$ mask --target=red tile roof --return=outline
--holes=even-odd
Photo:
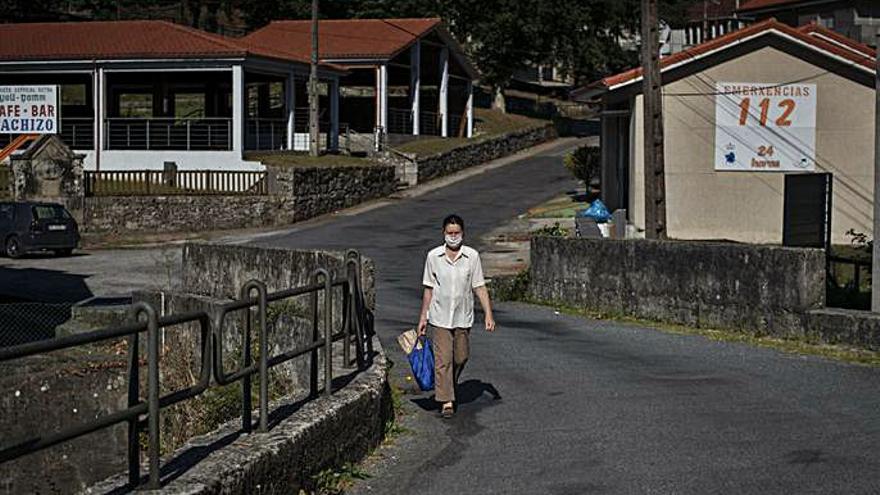
[[[389,59],[441,24],[440,18],[420,18],[416,19],[367,19],[345,20],[319,20],[319,52],[322,59],[378,58]],[[308,57],[311,43],[311,21],[284,20],[286,21],[275,21],[243,38],[242,41],[249,46],[273,46],[284,51],[304,57]]]
[[[268,46],[248,46],[236,39],[228,38],[165,21],[142,21],[131,21],[0,24],[0,61],[112,59],[211,58],[243,57],[253,55],[308,64],[308,59]]]
[[[822,38],[788,26],[773,19],[769,19],[724,35],[672,55],[661,59],[661,70],[665,70],[673,66],[678,66],[696,60],[709,53],[726,48],[735,44],[747,38],[764,34],[775,33],[787,36],[831,55],[846,59],[856,65],[875,70],[875,64],[871,57],[853,50],[822,39]],[[599,83],[609,89],[638,80],[642,75],[642,68],[638,67],[625,72],[602,79]],[[869,49],[872,55],[874,51]]]
[[[803,3],[805,0],[744,0],[741,4],[738,10],[740,12],[754,10],[766,8],[783,6],[788,4]]]
[[[863,55],[872,58],[876,56],[874,49],[867,45],[859,42],[830,29],[821,26],[815,23],[811,23],[798,28],[798,30],[807,34],[818,37],[852,50],[855,53]]]

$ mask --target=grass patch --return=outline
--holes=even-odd
[[[493,138],[511,132],[518,131],[540,126],[546,125],[549,121],[514,114],[504,113],[496,110],[476,108],[475,113],[474,126],[475,128],[474,139],[457,138],[428,137],[407,142],[395,148],[399,152],[412,153],[419,155],[431,155],[449,151],[467,144]]]
[[[530,218],[573,218],[577,211],[588,208],[590,203],[584,200],[583,196],[573,196],[565,194],[528,210],[526,215]]]
[[[314,493],[320,495],[340,495],[345,493],[346,489],[350,487],[355,480],[369,479],[370,475],[356,464],[351,463],[347,463],[337,469],[325,469],[314,476],[313,481],[315,488]]]
[[[880,352],[848,346],[824,344],[809,338],[803,340],[785,339],[746,332],[705,328],[697,328],[676,324],[647,320],[618,314],[599,312],[543,301],[527,300],[528,303],[552,307],[561,312],[569,315],[634,324],[669,333],[683,335],[697,335],[716,341],[746,344],[778,350],[786,353],[793,354],[816,356],[855,364],[880,367]]]
[[[431,137],[425,137],[405,143],[395,148],[398,151],[405,153],[412,153],[422,156],[437,154],[445,152],[467,144],[469,140],[465,138],[453,138]]]
[[[310,156],[306,153],[294,152],[272,152],[270,153],[249,153],[245,155],[245,160],[252,161],[259,161],[265,165],[279,167],[302,167],[306,168],[317,167],[365,167],[377,165],[374,161],[368,158],[339,154],[324,154],[317,157]]]
[[[509,113],[504,113],[496,110],[476,108],[475,113],[475,135],[490,137],[534,127],[546,125],[550,121]]]

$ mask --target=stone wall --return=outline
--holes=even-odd
[[[531,244],[531,269],[530,296],[538,300],[560,303],[605,313],[624,315],[701,327],[725,328],[785,337],[803,336],[806,312],[825,306],[825,258],[822,250],[719,243],[633,240],[601,240],[534,237]]]
[[[548,141],[556,137],[556,131],[552,123],[541,127],[531,128],[509,133],[499,137],[483,140],[478,139],[473,142],[444,153],[418,158],[418,178],[416,182],[420,183],[509,155],[525,149]]]
[[[358,167],[339,167],[290,168],[270,168],[271,195],[261,196],[104,196],[86,198],[81,229],[84,234],[114,236],[135,233],[161,233],[265,227],[289,224],[355,205],[362,202],[389,195],[396,187],[393,168],[382,166]]]

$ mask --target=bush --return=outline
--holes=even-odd
[[[601,159],[600,149],[596,147],[586,146],[580,146],[565,156],[563,162],[566,168],[573,174],[575,178],[584,182],[586,188],[589,190],[590,182],[599,175]]]
[[[547,225],[534,231],[533,236],[565,237],[568,237],[569,233],[568,229],[561,227],[559,222],[555,222],[553,226]]]

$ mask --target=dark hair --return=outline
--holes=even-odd
[[[455,214],[451,214],[443,219],[442,229],[445,231],[445,228],[449,225],[459,225],[463,231],[465,228],[464,220],[459,216]]]

